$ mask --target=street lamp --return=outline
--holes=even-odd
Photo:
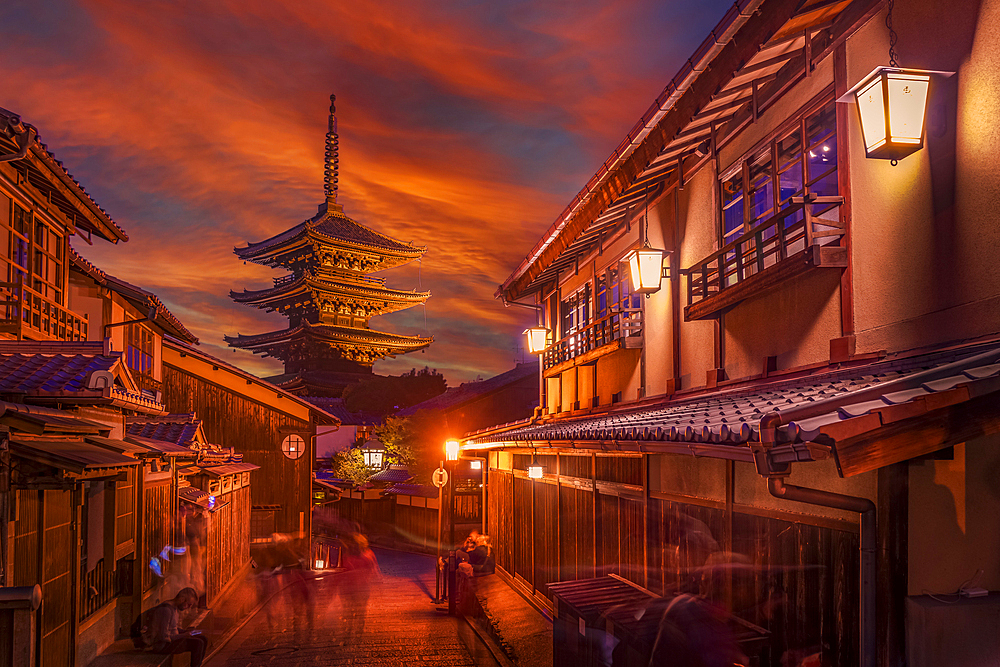
[[[383,466],[383,461],[385,450],[385,445],[377,439],[373,438],[364,443],[361,448],[364,459],[365,465],[369,467],[381,469]]]
[[[460,444],[457,440],[447,440],[445,446],[446,460],[451,461],[457,460],[459,456]]]
[[[530,327],[523,332],[527,337],[528,349],[530,354],[539,354],[547,348],[550,342],[550,330],[542,326]]]

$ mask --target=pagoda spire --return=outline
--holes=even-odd
[[[335,111],[335,94],[330,95],[330,111],[328,129],[326,140],[324,182],[327,212],[342,212],[343,208],[337,203],[339,162],[339,144]]]

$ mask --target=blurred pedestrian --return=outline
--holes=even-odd
[[[198,593],[192,588],[184,588],[172,599],[164,602],[148,611],[141,628],[142,643],[151,652],[162,654],[190,653],[190,667],[200,667],[207,647],[207,639],[196,630],[184,631],[179,630],[180,613],[196,606],[198,602]]]
[[[342,564],[345,571],[339,578],[341,600],[344,606],[345,617],[344,644],[358,641],[363,633],[366,621],[370,596],[375,585],[381,578],[381,572],[374,554],[369,547],[367,538],[360,533],[353,533],[345,536]]]

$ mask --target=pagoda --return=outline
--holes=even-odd
[[[270,289],[229,293],[236,302],[284,315],[290,321],[287,329],[256,335],[240,335],[224,338],[229,345],[284,361],[285,374],[268,379],[296,395],[339,397],[346,386],[370,375],[375,361],[425,348],[434,340],[430,337],[405,336],[369,329],[370,318],[424,303],[431,293],[389,289],[384,280],[367,274],[393,268],[420,258],[427,248],[404,243],[367,227],[346,216],[337,201],[339,164],[335,98],[332,94],[326,147],[324,184],[326,199],[315,216],[271,238],[233,250],[240,259],[291,272],[275,280]]]

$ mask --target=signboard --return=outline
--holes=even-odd
[[[448,480],[448,474],[446,470],[440,467],[434,471],[432,475],[432,479],[433,483],[436,487],[440,488],[447,484]]]

